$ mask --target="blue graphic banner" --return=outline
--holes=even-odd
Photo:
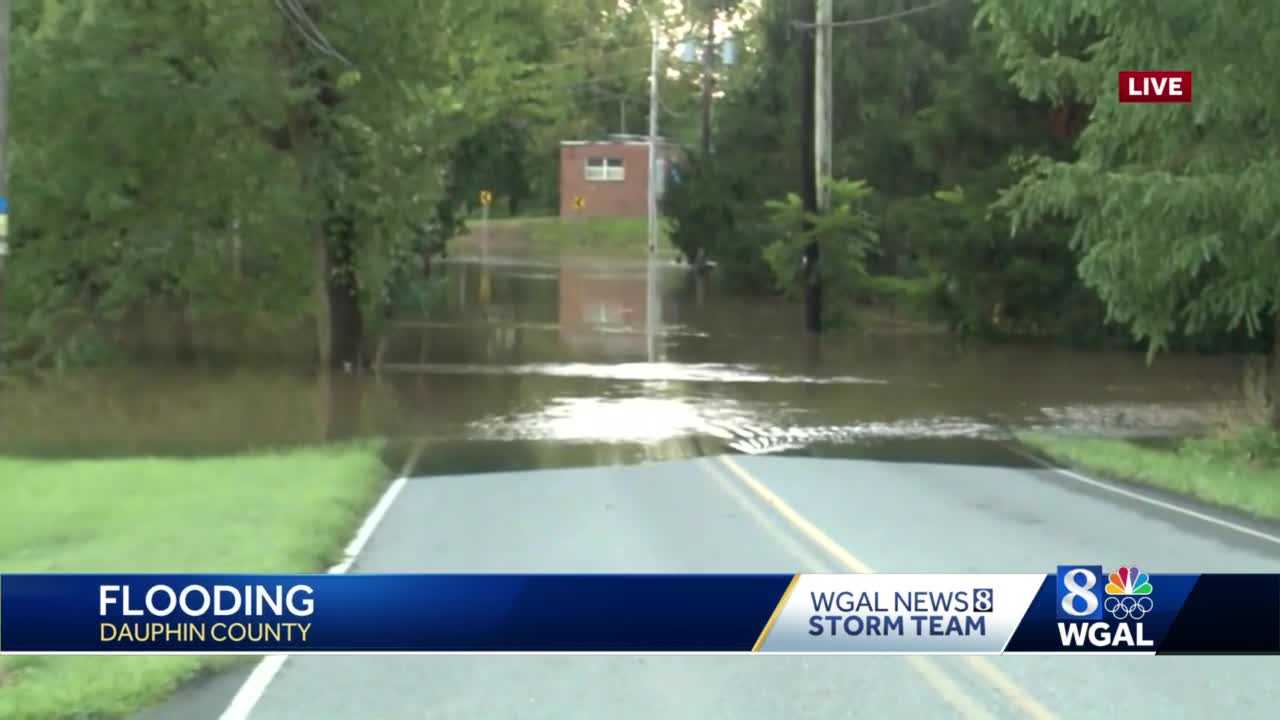
[[[1280,574],[1148,574],[1137,567],[1061,565],[1054,574],[996,574],[610,575],[562,574],[528,575],[0,575],[0,653],[238,654],[520,652],[954,654],[1080,653],[1193,654],[1280,654]]]
[[[790,582],[790,575],[464,575],[5,575],[0,578],[0,653],[96,652],[242,652],[483,652],[668,651],[717,652],[750,651]]]

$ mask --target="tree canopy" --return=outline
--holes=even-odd
[[[1111,316],[1157,350],[1177,334],[1241,327],[1255,333],[1280,302],[1280,210],[1280,149],[1276,116],[1280,111],[1280,92],[1271,76],[1279,60],[1280,5],[1236,0],[1214,3],[1184,0],[1155,3],[1124,0],[982,0],[980,20],[999,37],[998,53],[1019,89],[1028,98],[1080,103],[1092,109],[1077,145],[1078,155],[1068,160],[1037,156],[1029,158],[1022,178],[1003,198],[1000,206],[1012,212],[1015,229],[1054,218],[1070,221],[1082,277],[1104,300]],[[1186,105],[1121,105],[1117,91],[1119,69],[1181,69],[1194,71],[1194,102]]]
[[[801,188],[801,33],[795,4],[778,0],[371,0],[357,7],[306,0],[236,0],[159,4],[137,0],[16,0],[11,44],[14,226],[6,284],[6,347],[38,363],[85,361],[111,344],[109,329],[158,304],[176,313],[180,338],[192,319],[218,316],[306,318],[321,362],[336,366],[360,362],[397,294],[421,277],[422,261],[462,226],[482,189],[495,191],[512,215],[557,208],[559,140],[647,130],[650,21],[663,25],[661,133],[693,149],[704,125],[701,57],[679,58],[676,43],[731,31],[740,51],[733,65],[713,64],[712,151],[692,153],[663,202],[681,250],[718,259],[728,285],[751,292],[788,291],[793,278],[784,199]],[[958,332],[1106,340],[1118,329],[1155,350],[1195,339],[1203,347],[1235,347],[1243,334],[1267,335],[1280,301],[1276,125],[1280,98],[1267,73],[1276,60],[1280,8],[1239,0],[978,0],[840,28],[834,34],[834,174],[857,188],[850,229],[820,234],[840,261],[837,302],[868,299],[884,288],[903,290]],[[1120,105],[1115,86],[1118,69],[1189,69],[1195,73],[1195,101],[1189,105]],[[836,21],[893,15],[904,8],[898,0],[837,4]]]

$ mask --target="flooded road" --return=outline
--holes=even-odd
[[[1237,391],[1240,358],[1165,355],[1148,367],[1142,354],[1083,352],[1041,346],[980,344],[878,318],[858,331],[840,331],[816,340],[801,332],[799,308],[778,301],[733,297],[697,280],[688,267],[664,262],[652,272],[644,261],[576,258],[557,259],[511,256],[456,258],[435,269],[445,275],[438,299],[428,310],[398,317],[381,350],[381,373],[321,381],[310,375],[277,371],[142,369],[74,374],[57,383],[0,390],[6,411],[0,421],[2,451],[59,456],[223,453],[374,435],[390,438],[393,454],[421,440],[427,443],[418,472],[431,473],[619,463],[736,451],[990,463],[1000,455],[997,441],[1020,429],[1051,428],[1075,432],[1146,436],[1193,432]]]
[[[1014,453],[1010,433],[1029,428],[1153,437],[1195,431],[1234,390],[1240,370],[1238,358],[1165,357],[1149,368],[1140,354],[1076,352],[1023,345],[981,345],[878,319],[863,332],[832,333],[818,341],[802,334],[799,308],[699,288],[686,268],[610,261],[464,258],[440,267],[447,273],[431,311],[401,316],[381,347],[379,373],[318,379],[310,374],[246,369],[182,371],[154,367],[72,374],[59,381],[0,389],[0,451],[65,456],[216,454],[377,436],[389,439],[387,462],[416,476],[392,482],[341,573],[519,572],[789,572],[1042,572],[1069,557],[1115,565],[1135,558],[1161,571],[1243,571],[1277,566],[1280,538],[1264,541],[1171,509],[1042,468]],[[1135,717],[1198,716],[1225,709],[1232,717],[1273,716],[1275,663],[1209,668],[1205,659],[1162,665],[1081,663],[1059,658],[1000,658],[989,665],[951,657],[909,662],[847,657],[389,656],[278,655],[184,690],[140,717],[149,720],[231,718],[261,720],[326,717],[738,717],[848,717],[850,707],[872,707],[887,717],[1101,717],[1116,710]]]

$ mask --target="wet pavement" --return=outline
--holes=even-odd
[[[618,466],[422,477],[407,480],[350,572],[867,572],[1051,572],[1065,557],[1112,566],[1137,559],[1153,572],[1275,571],[1280,564],[1280,537],[1264,540],[1131,498],[1126,500],[1042,467],[989,467],[861,460],[725,456]],[[953,657],[585,656],[299,656],[286,658],[267,682],[209,683],[143,715],[144,720],[214,718],[239,697],[227,720],[286,720],[323,717],[432,718],[857,718],[982,718],[1203,717],[1225,712],[1231,717],[1272,717],[1280,691],[1270,680],[1280,668],[1279,658],[1000,657],[983,659]]]

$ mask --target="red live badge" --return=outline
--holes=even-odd
[[[1192,103],[1192,71],[1120,71],[1118,81],[1119,102],[1124,103]]]

